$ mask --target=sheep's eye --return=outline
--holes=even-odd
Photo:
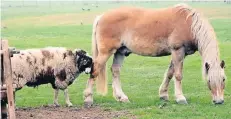
[[[225,78],[223,78],[223,83],[225,80]]]

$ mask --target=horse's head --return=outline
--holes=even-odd
[[[208,88],[212,91],[211,92],[213,99],[213,103],[216,104],[223,104],[224,102],[224,94],[225,82],[226,76],[224,70],[225,66],[225,62],[222,59],[221,63],[218,64],[220,65],[213,64],[213,65],[206,62],[205,65],[205,67],[207,79]]]
[[[91,72],[92,62],[93,64],[92,59],[89,55],[88,55],[86,51],[80,49],[76,49],[75,52],[76,57],[76,61],[79,71],[81,72],[85,71],[85,73],[89,73]]]

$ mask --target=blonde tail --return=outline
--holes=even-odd
[[[97,93],[101,94],[102,95],[106,95],[107,93],[108,88],[107,87],[107,79],[106,64],[105,64],[100,71],[98,76],[96,78],[96,87]],[[98,54],[97,41],[96,37],[97,37],[96,29],[97,29],[98,22],[102,16],[102,15],[98,16],[97,16],[94,21],[93,25],[92,40],[92,50],[93,60],[95,60],[97,58]]]

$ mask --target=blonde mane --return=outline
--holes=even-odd
[[[205,64],[207,61],[210,65],[211,66],[217,67],[220,63],[219,52],[218,44],[217,40],[216,35],[213,28],[207,19],[206,19],[198,12],[197,11],[186,4],[178,4],[174,6],[180,9],[178,10],[181,11],[187,11],[188,13],[186,20],[191,16],[192,18],[192,23],[191,28],[192,34],[194,38],[197,42],[198,50],[200,54],[202,57],[202,68],[203,66],[202,72],[204,77],[206,76],[205,69]]]

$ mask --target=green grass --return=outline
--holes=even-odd
[[[120,103],[115,101],[112,96],[110,67],[112,60],[110,59],[108,63],[109,81],[109,94],[105,97],[94,94],[94,103],[106,108],[111,108],[115,110],[129,110],[139,118],[170,119],[178,119],[195,118],[204,119],[217,118],[221,119],[230,118],[231,110],[231,83],[229,79],[231,76],[231,57],[230,53],[231,41],[231,5],[220,3],[191,3],[189,4],[201,10],[205,15],[209,17],[212,24],[216,32],[219,42],[221,54],[221,58],[226,61],[226,74],[228,78],[226,82],[225,99],[225,104],[216,106],[211,103],[211,97],[205,81],[201,77],[201,59],[198,53],[187,57],[184,63],[184,68],[183,91],[189,103],[188,105],[177,105],[174,100],[173,81],[171,83],[169,92],[170,96],[170,102],[160,110],[159,105],[163,103],[159,100],[158,93],[158,89],[162,81],[164,73],[169,65],[170,57],[155,58],[138,56],[133,54],[126,59],[122,68],[121,77],[122,86],[124,91],[130,99],[131,103]],[[7,28],[1,31],[2,37],[8,39],[11,46],[13,46],[19,49],[34,48],[39,48],[49,46],[60,46],[67,47],[72,49],[77,48],[81,48],[90,52],[91,46],[91,37],[93,16],[110,8],[126,5],[133,5],[154,8],[159,8],[169,6],[175,4],[174,2],[140,3],[113,4],[104,2],[99,4],[99,8],[92,8],[94,11],[89,12],[81,11],[82,6],[88,8],[81,3],[75,5],[66,3],[66,5],[61,6],[56,3],[50,8],[44,3],[39,3],[42,5],[38,7],[18,7],[4,8],[2,11],[2,17],[1,21]],[[39,106],[53,103],[53,91],[50,85],[42,85],[35,89],[26,87],[16,93],[16,102],[18,107]],[[83,92],[89,75],[82,74],[69,88],[70,98],[73,104],[78,107],[83,106]],[[66,18],[65,14],[72,14],[77,17],[69,16],[71,20],[65,24],[61,24],[63,21],[59,19],[55,19],[50,23],[51,16],[58,16],[58,18]],[[59,98],[61,105],[65,105],[62,93]],[[85,25],[79,25],[82,18]],[[40,17],[43,21],[39,21]],[[15,7],[18,4],[14,3]]]

